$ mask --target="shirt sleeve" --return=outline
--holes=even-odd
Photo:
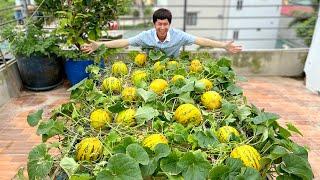
[[[195,36],[182,31],[181,32],[182,39],[183,41],[183,45],[191,45],[195,43],[196,36],[195,38]]]
[[[128,38],[129,44],[131,46],[143,46],[144,44],[143,39],[145,38],[146,32],[145,30],[144,32],[142,32],[135,36],[134,37]]]

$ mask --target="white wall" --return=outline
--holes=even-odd
[[[320,17],[320,10],[318,13],[318,17],[313,37],[311,45],[307,59],[304,70],[305,70],[306,76],[306,87],[310,90],[319,94],[320,94],[320,70],[319,72],[320,66],[320,60],[319,62],[320,56],[320,50],[319,52],[320,46],[320,20],[319,15]],[[319,7],[320,9],[320,4]]]
[[[263,17],[274,16],[279,17],[281,8],[281,0],[243,0],[243,7],[241,10],[237,10],[235,6],[229,9],[229,17],[249,17],[245,19],[229,19],[228,28],[250,28],[252,27],[261,28],[260,32],[256,29],[250,30],[244,30],[239,29],[239,39],[275,39],[273,40],[258,40],[252,41],[248,40],[240,41],[235,41],[241,44],[247,49],[267,49],[274,48],[276,44],[276,40],[278,33],[278,29],[263,29],[263,27],[269,27],[278,28],[279,24],[279,18],[249,18],[252,17]],[[280,5],[277,7],[244,7],[248,5]],[[233,39],[233,30],[229,30],[227,34],[227,39]],[[237,6],[237,0],[231,0],[229,5]]]

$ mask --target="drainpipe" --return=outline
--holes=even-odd
[[[318,93],[320,96],[320,70],[319,72],[320,66],[320,60],[319,62],[320,53],[319,49],[320,49],[320,10],[319,8],[318,11],[318,16],[315,28],[311,45],[309,49],[309,51],[305,65],[304,70],[306,74],[306,87],[313,92]],[[320,4],[319,3],[319,7],[320,9]]]
[[[186,20],[187,6],[187,0],[184,0],[184,13],[183,18],[184,16],[183,21],[183,31],[186,32]],[[185,51],[185,46],[183,46],[183,51]]]

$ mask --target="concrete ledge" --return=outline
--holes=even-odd
[[[8,101],[13,97],[18,97],[20,93],[21,87],[22,89],[22,84],[16,61],[15,60],[11,60],[7,62],[6,67],[5,65],[1,65],[0,68],[0,107]]]
[[[231,57],[233,67],[237,74],[247,76],[282,76],[295,77],[302,76],[304,71],[303,72],[305,62],[308,54],[308,48],[301,48],[297,49],[290,49],[286,50],[282,49],[258,50],[243,51],[242,53],[235,55],[229,55],[222,51],[212,52],[215,57],[219,57],[223,55]]]

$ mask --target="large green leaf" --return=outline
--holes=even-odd
[[[229,101],[222,100],[222,104],[221,108],[223,109],[221,109],[225,116],[228,116],[235,111],[237,106],[234,104],[227,102]]]
[[[79,167],[79,165],[73,158],[65,157],[62,159],[61,159],[60,163],[60,167],[66,172],[69,178],[76,172]]]
[[[118,153],[124,153],[125,155],[127,147],[131,144],[135,143],[134,139],[130,136],[126,137],[118,144],[112,149],[115,154]]]
[[[61,134],[63,133],[64,129],[64,123],[61,121],[57,121],[50,119],[49,121],[45,122],[41,122],[38,127],[37,132],[37,134],[42,135],[42,140],[44,143],[48,139],[56,135]]]
[[[246,119],[251,113],[251,109],[249,107],[245,106],[241,106],[236,110],[236,114],[238,118],[242,121]]]
[[[212,146],[214,146],[219,143],[219,142],[215,135],[209,130],[204,130],[206,131],[201,131],[197,132],[195,136],[197,139],[198,143],[201,148],[206,148]]]
[[[241,169],[241,173],[238,177],[237,175],[237,179],[250,180],[258,180],[262,179],[260,175],[259,171],[258,171],[255,169],[250,167],[246,167]]]
[[[179,99],[184,103],[187,103],[194,104],[194,100],[190,97],[190,92],[185,92],[187,93],[183,93],[179,95]]]
[[[281,164],[281,169],[290,174],[296,175],[297,176],[305,180],[309,180],[313,178],[313,175],[311,167],[307,160],[307,159],[301,157],[293,154],[287,154],[281,159],[283,160],[283,164]]]
[[[127,180],[129,179],[142,180],[141,172],[139,166],[139,165],[134,159],[129,156],[125,154],[116,154],[109,159],[108,164],[106,169],[98,173],[96,180],[101,180],[109,179],[113,180]]]
[[[48,155],[48,150],[45,143],[44,145],[43,143],[39,145],[38,145],[30,151],[29,155],[28,156],[28,160],[27,167],[28,175],[31,180],[38,179],[45,179],[45,178],[51,170],[53,163],[53,158],[49,153]]]
[[[138,90],[137,88],[137,93],[141,98],[142,96],[142,98],[146,103],[148,102],[155,101],[157,96],[154,92],[150,91],[147,91],[141,88],[139,88]]]
[[[126,152],[127,154],[134,159],[139,163],[143,165],[147,165],[149,162],[149,157],[146,151],[138,144],[131,144],[127,147]]]
[[[152,61],[156,61],[159,60],[164,56],[166,55],[162,52],[158,50],[150,50],[149,53],[149,57]]]
[[[150,120],[159,115],[159,112],[155,109],[151,107],[147,106],[142,106],[144,107],[139,107],[136,113],[135,117],[137,121],[138,124],[144,124],[145,122]]]
[[[29,125],[33,127],[37,125],[38,123],[42,118],[43,109],[41,109],[33,113],[30,113],[27,117],[27,121]]]
[[[171,175],[178,175],[182,170],[182,168],[176,164],[178,163],[180,158],[178,154],[176,152],[172,152],[170,155],[162,159],[161,158],[160,164],[160,168],[165,172],[170,174]]]
[[[229,173],[230,169],[228,166],[224,165],[220,165],[218,166],[217,166],[210,170],[209,177],[209,179],[214,180],[220,180],[225,179],[226,175]]]
[[[108,107],[108,110],[113,113],[118,113],[126,109],[122,102],[118,101],[118,102]]]
[[[231,68],[231,60],[229,58],[225,57],[223,57],[219,58],[219,60],[217,61],[217,65],[221,67],[226,67]]]
[[[157,168],[158,166],[158,160],[154,158],[152,158],[147,165],[142,165],[141,168],[141,172],[143,176],[149,176],[153,174]]]
[[[241,160],[239,159],[232,158],[228,158],[226,161],[226,165],[230,168],[230,171],[235,172],[241,171],[240,170],[242,166],[243,168],[243,164]]]
[[[286,125],[288,129],[289,130],[293,132],[297,133],[302,136],[304,135],[299,131],[299,129],[295,127],[292,123],[287,123]]]
[[[243,90],[238,86],[234,84],[233,84],[229,86],[228,85],[227,90],[229,90],[232,95],[238,95],[243,93]]]
[[[206,179],[209,173],[210,168],[211,170],[211,165],[203,155],[201,152],[197,151],[195,152],[189,152],[185,153],[178,163],[178,166],[183,169],[182,174],[185,180],[199,180]]]
[[[170,153],[171,151],[169,145],[160,143],[161,144],[157,144],[154,149],[155,157],[153,157],[157,160],[161,159],[159,158],[167,157]]]
[[[252,120],[254,123],[255,124],[259,124],[264,123],[268,121],[270,122],[273,121],[277,120],[279,117],[278,115],[273,113],[264,112],[260,114],[252,119]]]
[[[287,154],[288,154],[288,150],[285,148],[281,146],[278,146],[278,145],[274,147],[268,156],[268,158],[273,159],[271,160],[275,160]]]

